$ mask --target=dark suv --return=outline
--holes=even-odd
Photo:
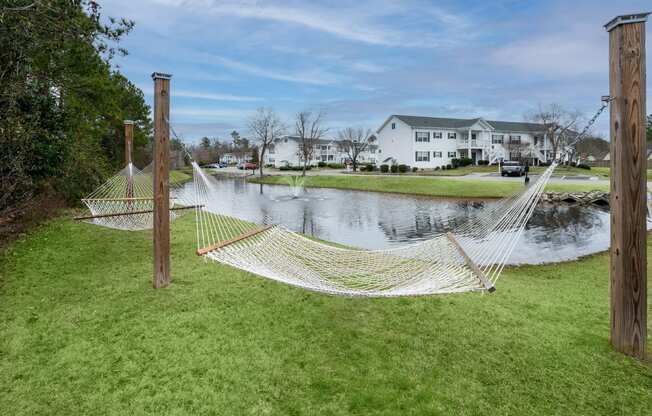
[[[521,163],[517,161],[504,161],[501,165],[501,176],[523,176],[525,173],[525,166]]]

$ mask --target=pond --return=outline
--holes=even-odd
[[[300,190],[289,186],[252,184],[242,179],[217,178],[217,192],[219,197],[209,203],[208,210],[258,223],[281,224],[287,228],[297,232],[346,245],[369,249],[378,249],[395,247],[424,240],[462,224],[466,217],[497,202],[491,201],[458,200],[356,191],[312,188]],[[568,260],[607,249],[609,245],[609,211],[598,207],[561,204],[539,204],[535,211],[509,260],[508,264],[535,264]],[[193,184],[185,184],[184,192],[191,192]]]

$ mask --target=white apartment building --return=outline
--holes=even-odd
[[[469,157],[476,163],[480,160],[486,160],[492,163],[502,160],[525,160],[532,164],[548,161],[553,158],[551,147],[545,137],[543,126],[537,123],[492,121],[481,118],[463,119],[392,115],[377,130],[377,143],[382,152],[381,163],[393,162],[420,168],[430,169],[447,165],[455,158]]]
[[[299,166],[303,164],[299,146],[301,139],[295,136],[284,136],[274,140],[273,144],[269,146],[264,157],[264,163],[267,165],[274,165],[275,167],[290,166]],[[338,140],[332,139],[320,139],[315,141],[315,147],[312,153],[313,159],[308,163],[311,165],[316,165],[320,162],[329,163],[346,164],[349,158],[347,154],[341,151]],[[379,150],[377,145],[369,145],[367,150],[359,155],[358,160],[359,164],[371,163],[376,164]]]

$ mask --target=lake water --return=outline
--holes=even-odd
[[[258,223],[281,224],[294,231],[342,244],[369,249],[390,248],[426,239],[436,234],[448,231],[464,221],[467,216],[496,202],[443,199],[356,191],[308,188],[295,195],[296,190],[288,186],[252,184],[242,179],[217,178],[217,189],[219,197],[209,203],[209,210]],[[513,264],[535,264],[568,260],[607,249],[609,245],[609,210],[591,206],[576,206],[564,204],[540,204],[535,210],[508,263]],[[185,190],[190,192],[193,185],[188,183]]]

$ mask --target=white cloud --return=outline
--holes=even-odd
[[[318,68],[300,71],[285,71],[273,70],[215,55],[201,54],[203,59],[209,62],[240,72],[260,77],[290,82],[317,85],[330,85],[339,82],[339,78]]]
[[[346,7],[342,6],[317,7],[311,2],[303,2],[298,6],[279,5],[268,2],[245,0],[152,0],[158,3],[179,8],[189,11],[249,19],[286,23],[329,34],[347,40],[375,45],[402,47],[434,47],[453,44],[461,38],[467,38],[470,34],[471,23],[462,15],[456,15],[431,5],[401,3],[391,2],[383,4],[368,2]],[[399,14],[411,16],[415,19],[421,18],[425,14],[431,16],[433,25],[437,24],[442,31],[434,36],[429,32],[417,28],[421,25],[409,25],[400,29],[384,24],[378,24],[378,20]]]
[[[181,90],[173,90],[173,96],[191,98],[195,98],[207,100],[222,101],[238,101],[245,102],[258,101],[262,99],[258,97],[242,96],[229,94],[209,93]]]
[[[607,55],[605,45],[599,45],[589,39],[583,39],[575,37],[570,37],[566,34],[553,34],[514,43],[497,49],[492,55],[493,62],[499,65],[510,66],[526,72],[539,74],[570,75],[599,74],[604,72],[607,64],[606,59]]]
[[[184,120],[208,120],[217,119],[240,120],[245,119],[251,115],[252,111],[250,110],[245,110],[225,108],[208,109],[203,107],[181,107],[172,109],[172,113],[175,118],[178,117]]]
[[[215,93],[185,90],[179,90],[172,87],[172,97],[196,98],[199,99],[215,101],[224,101],[247,102],[259,101],[263,98],[257,97],[236,95],[230,94]],[[154,93],[152,84],[138,84],[137,87],[142,90],[145,95],[151,95]]]

